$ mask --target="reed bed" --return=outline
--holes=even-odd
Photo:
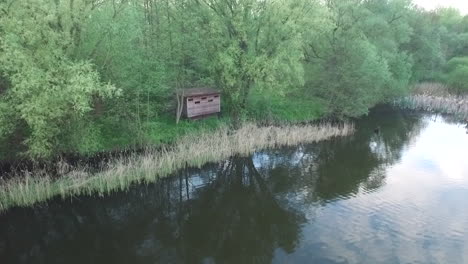
[[[396,102],[396,105],[405,108],[409,109],[420,110],[450,114],[454,115],[456,117],[465,121],[468,121],[468,97],[462,98],[454,96],[446,97],[437,97],[421,95],[413,95],[401,99]]]
[[[182,138],[177,144],[158,151],[150,150],[143,154],[120,158],[108,164],[101,172],[91,173],[84,169],[74,169],[57,178],[52,179],[46,175],[38,177],[29,172],[14,178],[0,183],[0,211],[5,211],[12,207],[18,207],[31,206],[38,202],[42,202],[57,196],[64,198],[82,195],[98,195],[102,196],[113,192],[126,190],[133,184],[143,183],[148,184],[186,167],[199,167],[209,162],[214,162],[229,158],[234,155],[245,156],[262,149],[316,142],[336,137],[350,135],[354,130],[354,126],[350,124],[344,124],[336,126],[330,124],[276,127],[272,126],[261,127],[248,122],[239,129],[232,131],[227,127],[222,127],[216,131],[199,135],[189,135]]]
[[[412,88],[412,94],[417,95],[422,95],[440,97],[450,96],[451,95],[449,91],[450,90],[449,86],[446,85],[441,83],[433,82],[425,82],[414,85]]]

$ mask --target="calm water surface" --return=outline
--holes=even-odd
[[[322,263],[326,264],[349,263],[442,263],[447,264],[468,263],[468,136],[466,127],[445,117],[381,109],[357,123],[358,132],[350,137],[317,144],[259,152],[249,157],[237,157],[198,169],[185,170],[154,185],[133,187],[128,193],[116,193],[105,198],[79,197],[66,201],[57,200],[28,209],[14,209],[0,216],[0,263],[279,263]],[[373,133],[378,125],[381,133]]]

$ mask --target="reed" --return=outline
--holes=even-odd
[[[442,97],[449,96],[451,95],[449,91],[449,86],[446,85],[441,83],[433,82],[425,82],[414,85],[412,88],[412,94],[415,95],[422,95],[429,96]]]
[[[424,83],[415,86],[411,95],[400,99],[395,102],[395,105],[403,108],[416,110],[420,110],[450,114],[462,120],[468,121],[468,95],[454,95],[449,93],[447,86],[435,83]]]
[[[4,180],[0,185],[0,211],[4,211],[12,207],[17,207],[31,206],[38,202],[42,202],[57,196],[64,198],[82,195],[98,195],[102,196],[113,192],[126,190],[133,184],[142,183],[146,184],[154,182],[158,179],[169,175],[184,167],[199,167],[209,162],[219,161],[234,155],[248,155],[262,149],[316,142],[336,137],[350,135],[354,130],[353,124],[345,124],[337,126],[328,124],[278,127],[271,126],[261,127],[251,123],[246,123],[239,129],[231,131],[226,125],[213,132],[195,135],[185,136],[174,145],[157,151],[149,150],[143,154],[120,158],[110,163],[98,173],[91,173],[84,168],[70,170],[59,177],[53,178],[46,175],[36,176],[32,173],[26,172],[9,180]]]

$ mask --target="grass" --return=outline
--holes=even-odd
[[[82,195],[98,195],[102,196],[113,192],[127,190],[132,184],[143,183],[147,184],[169,175],[185,167],[199,167],[206,163],[222,160],[234,155],[248,155],[258,150],[283,146],[290,146],[302,143],[310,143],[351,134],[354,130],[353,125],[345,124],[338,126],[333,126],[329,124],[275,127],[274,126],[260,127],[251,123],[246,123],[240,129],[232,131],[225,125],[211,132],[185,135],[172,146],[158,151],[149,150],[144,154],[121,158],[110,163],[101,172],[92,174],[84,168],[76,169],[68,169],[65,163],[59,166],[63,171],[59,178],[50,178],[45,171],[34,173],[26,172],[9,180],[4,180],[0,185],[0,211],[5,211],[12,207],[21,207],[30,206],[57,196],[64,198]]]
[[[94,141],[90,148],[83,148],[83,144],[81,141],[73,146],[81,147],[83,150],[79,149],[78,152],[83,155],[91,155],[94,153],[101,152],[124,149],[131,149],[141,145],[151,145],[172,144],[185,135],[193,133],[202,133],[214,130],[219,127],[230,123],[229,118],[222,118],[212,117],[197,121],[181,120],[179,124],[175,124],[175,118],[170,115],[163,115],[151,120],[142,122],[141,126],[138,130],[137,124],[126,121],[109,119],[104,118],[96,123],[98,134],[91,140]]]
[[[198,134],[211,132],[222,126],[224,126],[230,123],[230,118],[219,118],[215,116],[207,118],[201,120],[193,121],[182,119],[179,124],[175,124],[174,116],[164,116],[156,120],[148,122],[144,126],[144,131],[146,131],[146,142],[153,145],[164,144],[170,144],[175,142],[182,137],[191,134]]]
[[[62,145],[54,152],[64,154],[74,153],[83,156],[91,156],[105,152],[118,152],[123,150],[136,149],[149,145],[154,146],[173,144],[186,135],[206,133],[213,131],[220,127],[232,124],[227,110],[228,106],[224,106],[223,111],[224,115],[220,119],[215,116],[195,121],[181,120],[180,124],[176,124],[174,115],[167,113],[149,119],[143,118],[140,123],[133,119],[129,120],[107,115],[94,120],[76,133],[71,133],[73,137],[62,140],[66,143]],[[267,124],[292,124],[313,121],[325,116],[326,112],[325,104],[316,98],[295,95],[283,96],[273,95],[266,93],[255,92],[249,98],[248,107],[242,120],[252,120],[258,123]],[[21,159],[20,149],[18,147],[18,143],[10,139],[0,140],[0,160],[17,160]]]
[[[326,114],[326,104],[318,98],[302,95],[287,95],[283,96],[266,93],[254,92],[249,99],[249,108],[248,117],[263,123],[279,123],[281,124],[286,123],[291,124],[301,122],[306,122],[318,119],[322,117]]]
[[[424,83],[415,86],[411,95],[398,100],[395,104],[400,107],[410,109],[421,110],[433,112],[437,112],[451,114],[460,119],[468,121],[468,95],[454,95],[449,93],[447,86],[435,83]]]

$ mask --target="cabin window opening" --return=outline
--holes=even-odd
[[[208,102],[213,102],[213,99],[209,99]]]
[[[193,101],[193,98],[189,98],[188,101]]]
[[[200,101],[195,101],[195,104],[200,104]]]
[[[218,95],[213,96],[216,98],[217,98],[220,96]]]
[[[201,100],[203,100],[207,99],[207,97],[202,97]]]

